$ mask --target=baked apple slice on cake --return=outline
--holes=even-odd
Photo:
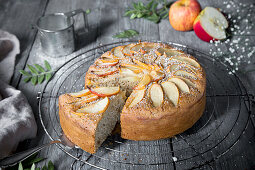
[[[165,93],[168,98],[174,105],[175,106],[177,106],[179,101],[179,91],[177,87],[174,83],[170,82],[162,82],[161,85],[162,86]]]
[[[161,106],[164,100],[164,96],[163,91],[160,85],[156,83],[153,83],[149,89],[149,94],[151,99],[154,106],[157,107]]]

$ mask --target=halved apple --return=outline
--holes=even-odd
[[[122,49],[123,54],[128,56],[132,56],[134,54],[129,50],[134,46],[136,45],[134,44],[129,44],[125,46],[124,45],[123,51]]]
[[[178,70],[174,72],[173,75],[178,76],[187,77],[188,78],[197,79],[197,77],[193,74],[183,70]]]
[[[145,89],[146,85],[148,85],[151,81],[152,79],[150,75],[146,74],[142,77],[142,78],[140,82],[137,84],[138,85],[133,88],[137,90]]]
[[[76,97],[82,97],[87,95],[91,93],[89,89],[84,89],[84,90],[74,93],[69,93],[71,96]]]
[[[80,102],[82,103],[86,103],[94,101],[98,99],[100,97],[97,95],[92,93],[90,94],[89,94],[85,96],[81,97],[81,101]]]
[[[146,89],[141,89],[143,90],[137,90],[133,91],[133,93],[131,97],[132,100],[128,107],[132,107],[136,105],[144,98],[145,92]]]
[[[173,82],[182,92],[186,93],[190,93],[189,87],[188,86],[182,79],[178,78],[169,78],[168,80],[169,82]]]
[[[107,97],[103,98],[102,100],[100,100],[97,102],[87,106],[80,109],[76,110],[77,113],[92,114],[98,114],[102,113],[106,111],[110,102],[109,98]]]
[[[117,68],[113,68],[115,69],[111,69],[105,70],[103,69],[99,70],[101,69],[97,70],[92,70],[91,73],[95,74],[100,77],[104,77],[110,75],[111,75],[119,71],[119,69]]]
[[[165,74],[163,72],[159,71],[157,71],[153,70],[149,73],[152,78],[152,81],[158,81],[164,78],[165,76]]]
[[[228,27],[228,22],[224,16],[220,11],[215,8],[211,7],[207,7],[202,10],[195,20],[193,24],[193,28],[196,34],[201,40],[209,42],[212,40],[221,40],[226,38],[226,34],[225,29],[229,28]]]
[[[120,58],[124,58],[125,57],[122,51],[124,47],[125,46],[119,46],[114,48],[111,50],[111,51],[114,56],[120,59]]]
[[[148,65],[138,60],[134,59],[133,61],[138,65],[142,67],[142,68],[147,70],[151,70],[151,67]]]
[[[183,56],[176,56],[171,59],[181,60],[180,61],[191,65],[192,66],[199,68],[200,68],[200,64],[198,62],[191,58]]]
[[[163,91],[160,85],[156,83],[155,83],[153,84],[152,84],[149,90],[150,97],[154,106],[157,107],[161,106],[161,105],[163,102],[164,96]]]
[[[175,106],[177,106],[179,101],[179,91],[177,87],[174,83],[170,82],[162,82],[161,85],[162,86],[164,91],[168,98],[174,105]]]
[[[119,93],[120,89],[120,87],[118,86],[116,87],[103,87],[89,88],[89,89],[91,92],[92,93],[97,95],[98,96],[102,97],[115,95],[115,94]]]

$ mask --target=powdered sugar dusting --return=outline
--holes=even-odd
[[[229,23],[229,27],[227,30],[227,39],[220,41],[211,42],[215,47],[209,51],[210,54],[218,59],[231,66],[234,72],[239,71],[244,71],[244,67],[251,62],[251,57],[254,56],[255,50],[255,46],[250,39],[254,36],[255,26],[255,22],[254,18],[255,8],[253,4],[248,4],[240,2],[227,1],[223,1],[224,6],[222,8],[223,13],[226,17]]]

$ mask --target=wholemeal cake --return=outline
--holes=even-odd
[[[140,42],[116,47],[100,56],[88,70],[85,77],[85,90],[75,93],[64,94],[59,97],[59,111],[61,127],[68,138],[74,143],[86,151],[91,153],[95,153],[97,149],[112,131],[116,123],[119,121],[121,126],[121,137],[130,140],[154,140],[171,137],[184,131],[193,126],[196,121],[200,118],[205,108],[206,99],[205,95],[206,77],[204,70],[194,57],[163,43]]]

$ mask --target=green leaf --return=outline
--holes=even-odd
[[[44,62],[45,66],[48,71],[51,71],[51,67],[49,63],[47,63],[49,62],[45,60]]]
[[[29,69],[31,72],[32,73],[38,75],[39,74],[37,70],[31,65],[27,64],[29,65],[27,65]]]
[[[23,81],[26,83],[30,81],[31,79],[31,77],[26,77]]]
[[[155,23],[161,22],[159,21],[162,19],[167,18],[170,4],[165,0],[151,0],[146,4],[142,3],[144,2],[131,3],[133,4],[133,8],[129,9],[125,12],[125,16],[129,16],[131,18],[129,19],[143,18],[151,21]],[[160,3],[160,8],[158,8],[158,7]]]
[[[133,13],[130,17],[130,19],[135,19],[137,15]]]
[[[137,4],[133,2],[132,4],[135,10],[136,8],[137,10]]]
[[[130,29],[126,31],[129,32],[131,36],[134,36],[140,34],[135,30]]]
[[[50,161],[49,160],[48,166],[48,170],[54,170],[54,166],[52,162]]]
[[[163,19],[167,18],[169,16],[168,11],[166,14],[162,16]]]
[[[28,76],[32,76],[32,75],[24,70],[19,70],[19,72],[23,75]]]
[[[48,170],[47,166],[43,166],[42,170]]]
[[[146,18],[147,19],[155,23],[158,23],[160,19],[160,17],[155,13],[152,14],[152,15]]]
[[[124,15],[124,16],[128,16],[133,14],[134,12],[134,10],[127,10]]]
[[[28,167],[32,165],[34,163],[32,162],[34,159],[38,159],[35,157],[39,154],[37,153],[36,153],[32,155],[23,161],[22,162],[22,163],[24,167]]]
[[[33,163],[31,167],[31,170],[35,170],[35,164]]]
[[[145,8],[145,7],[143,3],[142,2],[138,2],[137,4],[137,8],[140,10],[146,9]]]
[[[146,8],[148,9],[152,9],[151,8],[154,2],[154,0],[152,0],[147,4]]]
[[[38,78],[38,83],[41,84],[42,84],[43,80],[44,82],[45,75],[39,75]]]
[[[129,38],[134,36],[139,35],[139,32],[135,31],[137,30],[130,29],[128,30],[126,30],[117,34],[112,37],[115,38]]]
[[[141,14],[140,12],[137,16],[137,18],[142,18],[143,16],[142,12]]]
[[[152,12],[155,13],[156,13],[157,9],[158,3],[154,3],[152,6]]]
[[[45,72],[44,68],[38,64],[34,64],[38,71],[41,72]]]
[[[37,76],[33,76],[35,77],[32,77],[31,81],[33,85],[36,85],[37,83]]]
[[[51,73],[47,73],[46,76],[46,80],[49,81],[49,80],[52,76],[52,74]]]
[[[40,170],[40,168],[36,168],[36,170]]]
[[[91,11],[92,10],[88,9],[84,12],[87,14],[91,13]]]
[[[23,167],[21,162],[20,161],[18,168],[18,170],[23,170]]]

